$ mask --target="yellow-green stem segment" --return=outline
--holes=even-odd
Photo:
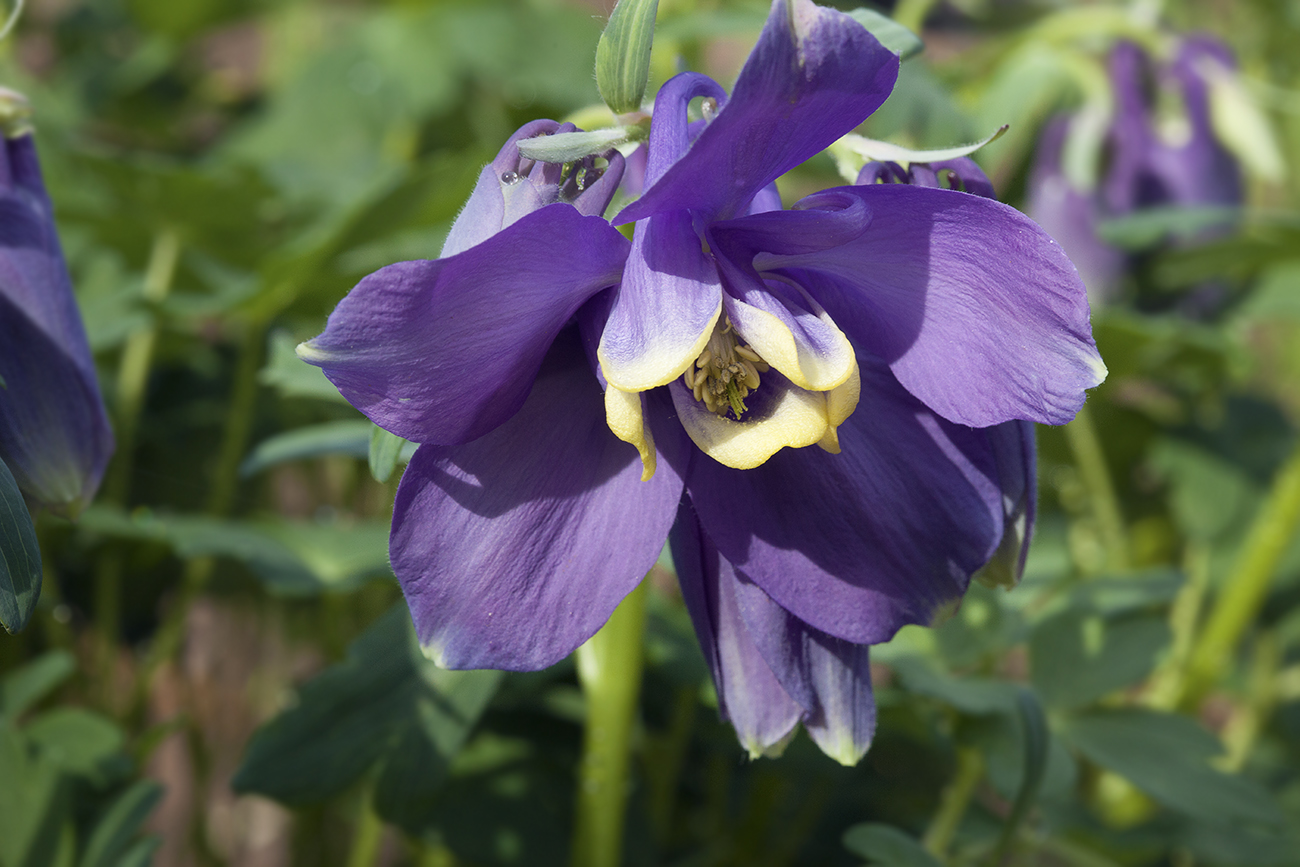
[[[1106,463],[1100,440],[1089,410],[1086,404],[1063,429],[1083,482],[1087,490],[1092,512],[1106,552],[1107,567],[1114,571],[1126,571],[1129,567],[1128,541],[1121,509]]]
[[[637,712],[644,656],[645,602],[646,587],[644,583],[625,598],[602,629],[575,652],[578,674],[586,700],[586,712],[583,757],[580,765],[572,857],[572,867],[617,867],[622,861],[622,843],[626,809],[632,732]]]
[[[1232,660],[1241,637],[1260,612],[1281,558],[1300,527],[1300,445],[1276,475],[1270,494],[1257,515],[1230,574],[1222,586],[1191,656],[1181,704],[1193,707],[1218,681]]]

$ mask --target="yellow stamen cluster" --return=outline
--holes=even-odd
[[[769,371],[769,366],[752,347],[740,343],[729,320],[724,316],[715,327],[707,345],[692,367],[688,367],[683,376],[684,384],[692,390],[696,399],[704,404],[711,412],[725,416],[729,410],[737,421],[746,410],[743,399],[760,386],[759,374]]]

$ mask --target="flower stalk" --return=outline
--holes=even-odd
[[[1186,707],[1194,706],[1217,683],[1234,654],[1241,637],[1260,612],[1280,561],[1300,525],[1300,447],[1298,447],[1279,471],[1266,501],[1261,508],[1238,555],[1236,563],[1211,609],[1205,626],[1192,652],[1180,705]]]
[[[927,828],[922,841],[924,848],[938,859],[944,860],[984,772],[984,762],[979,752],[975,748],[963,747],[958,750],[956,775],[942,793],[939,808]]]
[[[575,652],[579,679],[586,698],[586,717],[583,754],[580,766],[572,861],[573,867],[616,867],[621,863],[623,830],[625,819],[632,730],[637,709],[644,657],[645,599],[646,588],[644,582],[619,605],[605,626]]]
[[[1075,419],[1064,426],[1066,438],[1087,491],[1091,508],[1106,554],[1107,568],[1118,572],[1126,571],[1129,567],[1128,543],[1122,511],[1106,463],[1100,440],[1089,410],[1085,404],[1079,411]]]

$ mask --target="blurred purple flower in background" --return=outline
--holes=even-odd
[[[24,113],[25,99],[9,90],[0,94],[0,109],[11,119],[0,154],[0,453],[25,496],[34,504],[75,513],[92,500],[115,446],[53,219],[52,206],[44,186],[31,132],[17,115]]]
[[[1064,116],[1052,120],[1041,138],[1030,180],[1028,212],[1066,249],[1088,286],[1094,303],[1113,297],[1128,260],[1125,253],[1098,235],[1098,222],[1156,208],[1236,208],[1244,200],[1241,170],[1236,157],[1219,141],[1212,118],[1211,89],[1213,76],[1229,74],[1236,66],[1228,49],[1214,37],[1195,35],[1181,39],[1171,62],[1157,65],[1138,45],[1122,41],[1109,56],[1110,83],[1115,109],[1095,164],[1086,168],[1097,177],[1085,183],[1066,169],[1065,156],[1076,119]],[[1198,241],[1225,232],[1230,225],[1230,217],[1220,217],[1216,225],[1193,236]]]
[[[1105,371],[1091,338],[1084,287],[1057,244],[1023,215],[986,197],[926,186],[917,166],[909,184],[874,184],[826,189],[783,211],[773,181],[856,127],[889,96],[899,61],[852,18],[803,0],[778,0],[730,98],[710,78],[686,72],[665,84],[656,99],[643,195],[616,218],[636,225],[632,244],[602,219],[621,161],[566,188],[558,168],[520,160],[514,138],[484,173],[440,260],[394,264],[364,279],[332,314],[325,332],[300,348],[372,421],[421,445],[398,487],[390,550],[423,645],[438,663],[453,668],[535,669],[557,662],[593,634],[654,563],[670,530],[679,579],[726,714],[752,755],[775,752],[802,721],[825,752],[847,764],[861,758],[875,728],[867,650],[909,623],[929,624],[959,601],[972,575],[989,563],[1002,581],[1017,578],[1034,506],[1032,424],[1068,422]],[[497,200],[526,183],[541,192],[520,207]],[[687,121],[693,97],[705,97],[704,122]]]

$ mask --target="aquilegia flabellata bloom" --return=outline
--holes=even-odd
[[[632,244],[601,217],[619,160],[593,182],[555,185],[512,222],[477,200],[555,169],[528,163],[510,143],[483,177],[451,236],[478,240],[437,260],[394,264],[364,279],[332,314],[325,332],[299,349],[378,425],[420,444],[396,494],[390,552],[424,647],[445,667],[531,669],[557,662],[595,632],[655,561],[670,530],[681,584],[726,713],[753,755],[778,749],[801,720],[824,750],[845,763],[859,759],[875,726],[866,649],[909,623],[928,623],[959,600],[971,576],[996,555],[1018,561],[1032,487],[1032,421],[1067,422],[1105,372],[1091,340],[1084,287],[1058,246],[1028,219],[1000,203],[968,193],[914,185],[849,186],[822,191],[783,211],[773,181],[856,127],[891,92],[899,60],[850,17],[803,0],[778,0],[731,96],[706,77],[686,72],[665,84],[655,101],[643,195],[615,219],[636,222]],[[705,122],[688,123],[687,105],[696,96],[706,97]]]
[[[115,446],[53,219],[53,210],[42,179],[32,134],[15,114],[23,108],[23,98],[7,90],[0,94],[0,103],[17,125],[2,136],[0,155],[0,453],[25,496],[38,505],[76,511],[92,499]]]

